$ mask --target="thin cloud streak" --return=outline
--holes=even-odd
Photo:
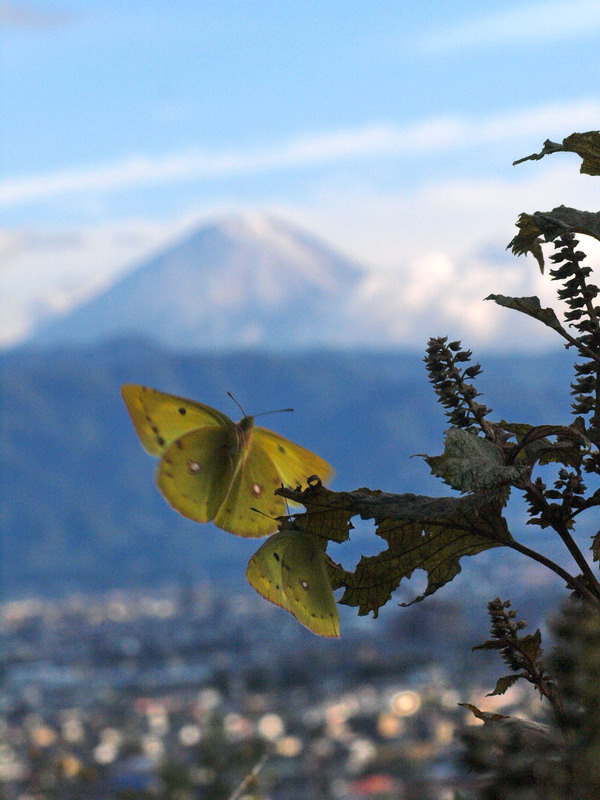
[[[424,121],[405,127],[384,124],[295,138],[267,149],[240,151],[214,151],[198,148],[157,157],[147,156],[134,156],[106,165],[10,179],[0,182],[0,204],[9,207],[71,193],[99,193],[202,179],[214,179],[322,165],[348,159],[380,157],[408,157],[488,144],[526,136],[546,138],[552,129],[563,130],[565,118],[569,120],[569,130],[595,127],[600,116],[600,100],[593,98],[567,103],[549,104],[536,109],[502,114],[485,118],[461,116],[446,116]]]
[[[417,46],[420,53],[443,54],[460,50],[464,53],[465,48],[479,49],[497,46],[521,46],[525,43],[540,44],[587,36],[600,29],[600,4],[595,0],[572,0],[568,2],[557,1],[551,2],[541,2],[524,6],[518,5],[513,8],[466,21],[457,25],[431,32],[422,37]]]

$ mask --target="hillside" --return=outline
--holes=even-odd
[[[102,348],[13,353],[0,359],[3,377],[2,474],[3,588],[5,595],[139,585],[179,578],[218,575],[220,580],[243,577],[243,566],[257,544],[184,519],[169,508],[153,484],[155,461],[141,449],[119,395],[120,383],[139,382],[208,403],[236,418],[239,414],[225,393],[232,390],[250,413],[292,404],[296,413],[276,416],[268,423],[284,435],[320,453],[337,468],[335,487],[352,489],[364,485],[387,490],[444,494],[446,488],[431,477],[422,459],[409,457],[415,453],[440,453],[444,418],[435,402],[420,358],[414,355],[365,353],[306,353],[293,357],[246,353],[219,356],[174,354],[141,341],[123,340]],[[527,416],[540,422],[557,421],[569,408],[569,398],[560,394],[562,368],[569,360],[563,353],[535,362],[525,357],[485,358],[481,386],[496,418],[522,419],[520,393],[523,389]]]

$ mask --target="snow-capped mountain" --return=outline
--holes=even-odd
[[[41,326],[28,341],[33,345],[86,344],[120,336],[143,336],[179,349],[227,349],[254,346],[277,350],[326,344],[343,345],[348,329],[347,313],[367,271],[308,234],[276,219],[256,214],[226,218],[201,227],[187,237],[136,267],[110,287],[68,313]]]

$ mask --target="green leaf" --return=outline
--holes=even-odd
[[[318,483],[303,490],[278,489],[277,493],[305,506],[306,514],[296,516],[296,525],[303,530],[310,530],[337,542],[347,539],[350,518],[357,515],[377,522],[376,533],[388,543],[387,549],[374,556],[361,558],[353,572],[328,560],[327,566],[333,589],[345,588],[340,603],[358,607],[360,616],[372,612],[376,616],[379,608],[386,604],[403,578],[410,578],[416,569],[424,569],[428,575],[427,590],[412,602],[420,601],[454,578],[460,571],[460,559],[466,555],[474,555],[488,549],[509,544],[512,539],[502,512],[505,501],[505,492],[489,492],[457,498],[447,497],[435,498],[410,494],[391,494],[364,488],[349,492],[333,492]],[[326,532],[321,522],[324,518],[334,522]]]
[[[475,705],[468,703],[458,703],[458,705],[467,709],[477,718],[482,720],[487,723],[493,723],[510,718],[508,716],[495,712],[486,712],[481,710]]]
[[[464,556],[473,555],[491,548],[507,544],[510,540],[510,534],[501,513],[502,505],[497,495],[481,494],[458,498],[434,498],[404,495],[405,500],[397,505],[394,516],[381,521],[376,533],[388,542],[388,548],[375,556],[362,557],[354,571],[337,569],[330,574],[334,588],[346,588],[340,602],[352,606],[358,606],[360,616],[372,611],[376,615],[379,608],[386,604],[403,579],[410,578],[416,569],[426,570],[428,578],[426,590],[411,602],[417,602],[432,594],[455,577],[460,571],[460,559]]]
[[[501,429],[513,434],[520,441],[534,426],[528,423],[510,423],[503,419],[498,423],[494,423],[495,427],[501,428]]]
[[[508,675],[498,679],[495,687],[493,691],[487,694],[486,696],[490,696],[501,695],[505,693],[513,684],[517,682],[521,676],[517,675]]]
[[[547,326],[561,333],[566,333],[552,308],[542,308],[538,296],[524,297],[513,297],[495,294],[492,294],[485,298],[487,300],[492,300],[501,306],[519,311],[538,320]]]
[[[512,249],[513,254],[518,256],[531,252],[538,262],[542,273],[544,269],[544,260],[540,243],[553,241],[557,237],[572,232],[590,236],[600,240],[600,212],[586,212],[560,205],[549,212],[535,212],[534,214],[520,213],[516,225],[519,229],[519,233],[513,238],[507,247]]]
[[[462,429],[452,428],[446,432],[444,453],[440,456],[424,456],[433,474],[440,478],[454,489],[464,492],[488,490],[518,483],[528,473],[529,465],[506,465],[504,452],[500,446],[486,439]]]
[[[576,424],[568,426],[560,425],[549,425],[527,426],[523,424],[510,424],[502,422],[497,426],[517,435],[519,448],[526,452],[529,465],[537,462],[541,464],[558,463],[576,468],[580,467],[584,454],[590,450],[590,442]],[[551,442],[547,437],[556,436],[557,442]]]
[[[583,159],[580,169],[581,173],[592,175],[600,175],[600,131],[590,131],[582,133],[574,133],[564,139],[561,145],[546,139],[542,152],[519,159],[512,164],[516,165],[529,160],[538,160],[547,155],[558,152],[570,152],[575,153]]]

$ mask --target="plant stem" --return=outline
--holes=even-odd
[[[583,554],[575,542],[564,523],[552,525],[580,568],[592,591],[600,598],[600,584],[597,580],[588,563]]]
[[[549,513],[547,518],[550,525],[558,534],[581,571],[583,576],[593,595],[600,599],[600,585],[590,567],[585,557],[577,545],[570,533],[565,523],[561,520],[554,520]],[[540,506],[548,512],[549,506],[547,500],[534,483],[530,482],[528,488],[529,493],[534,495]]]
[[[553,571],[563,579],[572,590],[580,594],[593,604],[600,605],[600,597],[596,596],[580,578],[573,576],[560,566],[545,556],[533,550],[522,544],[513,538],[505,546],[507,546],[529,557]]]
[[[585,345],[576,338],[571,336],[566,330],[562,329],[556,331],[583,355],[600,364],[600,354]]]

